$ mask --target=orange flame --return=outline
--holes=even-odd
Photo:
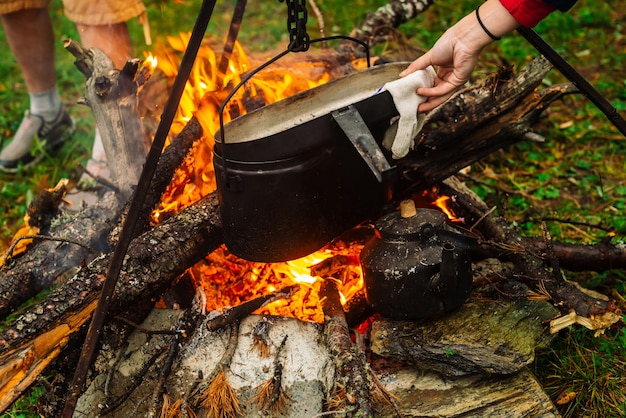
[[[462,222],[462,219],[457,217],[453,210],[449,205],[451,201],[450,196],[442,195],[435,200],[432,204],[440,209],[451,221],[456,222]]]
[[[363,246],[357,245],[346,247],[328,247],[300,259],[287,262],[266,264],[246,261],[229,254],[225,247],[220,248],[208,256],[206,262],[197,264],[190,271],[195,283],[202,288],[207,300],[207,310],[214,310],[237,305],[246,301],[286,287],[293,284],[299,284],[301,289],[289,300],[279,300],[267,305],[256,313],[293,317],[314,322],[324,322],[318,293],[322,278],[311,276],[309,268],[327,258],[339,254],[352,256],[355,260]],[[347,301],[363,287],[361,269],[359,263],[348,263],[336,278],[342,301]]]
[[[172,135],[178,134],[194,115],[204,130],[204,137],[195,145],[190,157],[178,171],[163,197],[160,208],[154,215],[156,220],[163,213],[175,213],[216,189],[212,162],[213,136],[219,128],[219,108],[234,86],[240,82],[243,75],[258,66],[244,51],[240,44],[236,42],[225,74],[221,74],[218,68],[218,54],[207,44],[202,45],[197,55],[191,74],[180,101],[179,109],[171,128]],[[327,82],[332,78],[322,61],[312,62],[304,60],[293,62],[287,60],[287,66],[280,66],[280,61],[257,74],[238,91],[229,102],[223,116],[224,123],[253,109],[266,105]],[[167,37],[172,51],[167,51],[156,59],[158,69],[171,79],[176,76],[180,62],[179,56],[185,49],[190,38],[190,34],[183,34],[178,37]]]

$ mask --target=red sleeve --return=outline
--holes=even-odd
[[[501,3],[522,26],[530,28],[536,26],[539,22],[556,9],[541,0],[500,0]]]

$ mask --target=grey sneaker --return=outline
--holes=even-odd
[[[68,138],[74,133],[75,127],[75,122],[63,107],[57,119],[51,122],[47,122],[39,115],[32,114],[27,110],[23,119],[13,139],[0,153],[0,171],[11,173],[16,173],[19,169],[30,167],[37,163],[44,157],[44,153],[40,152],[33,154],[31,150],[35,137],[44,142],[44,151],[53,151],[59,149]]]

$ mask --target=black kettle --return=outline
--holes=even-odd
[[[416,209],[413,200],[402,201],[400,211],[390,213],[377,220],[375,224],[375,235],[364,247],[360,254],[365,286],[366,298],[372,309],[388,318],[403,320],[437,317],[462,305],[470,296],[472,285],[472,272],[470,258],[470,249],[475,243],[475,239],[464,234],[446,223],[446,217],[442,212],[432,209]]]

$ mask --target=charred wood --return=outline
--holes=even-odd
[[[11,260],[0,269],[0,315],[5,316],[27,300],[56,283],[61,283],[77,268],[99,254],[108,252],[109,248],[106,237],[116,222],[121,210],[119,202],[112,193],[107,193],[97,204],[84,208],[74,216],[63,214],[56,218],[48,230],[47,235],[61,240],[36,240],[26,252]],[[72,241],[82,242],[82,246],[71,244]]]
[[[182,163],[192,148],[194,143],[202,137],[203,133],[202,127],[196,118],[192,117],[179,134],[174,138],[169,146],[165,148],[159,159],[155,173],[150,185],[150,189],[144,202],[140,218],[136,227],[136,234],[142,233],[149,229],[150,215],[154,209],[156,209],[164,193],[174,176],[175,172]]]
[[[4,376],[0,381],[0,410],[4,410],[37,376],[60,352],[70,339],[91,316],[108,266],[110,254],[95,258],[88,266],[81,269],[75,276],[5,328],[0,335],[0,376]],[[216,194],[211,194],[168,221],[137,238],[131,243],[111,306],[110,315],[115,315],[142,301],[154,301],[188,268],[223,243],[217,208],[218,204]]]
[[[224,313],[207,321],[207,328],[211,331],[216,331],[226,326],[242,320],[257,310],[268,304],[280,299],[292,297],[299,287],[298,285],[293,285],[280,290],[251,300],[229,309]]]
[[[96,256],[110,251],[108,236],[119,222],[122,206],[113,193],[107,193],[94,205],[82,207],[77,213],[58,212],[58,208],[51,208],[46,202],[51,199],[37,198],[30,206],[29,212],[33,213],[32,218],[44,226],[46,234],[59,240],[38,240],[23,254],[11,258],[9,263],[0,267],[0,315],[5,315],[41,291],[47,289],[54,283],[58,284],[64,282],[80,266],[89,262]],[[172,141],[161,157],[151,188],[143,208],[141,220],[137,228],[138,234],[149,230],[150,212],[155,208],[176,170],[190,150],[194,142],[202,136],[202,129],[196,119],[192,118],[186,126]],[[81,242],[82,246],[72,245],[72,241]],[[48,190],[40,192],[49,196]],[[115,238],[114,231],[111,238]]]
[[[416,149],[397,164],[402,177],[397,186],[398,193],[405,193],[434,185],[454,174],[459,170],[502,148],[527,139],[528,135],[532,133],[532,127],[539,119],[544,110],[554,101],[573,91],[571,85],[560,85],[539,91],[535,90],[552,66],[543,58],[536,58],[516,75],[505,69],[475,85],[459,92],[447,102],[429,114],[424,129],[416,141]]]

